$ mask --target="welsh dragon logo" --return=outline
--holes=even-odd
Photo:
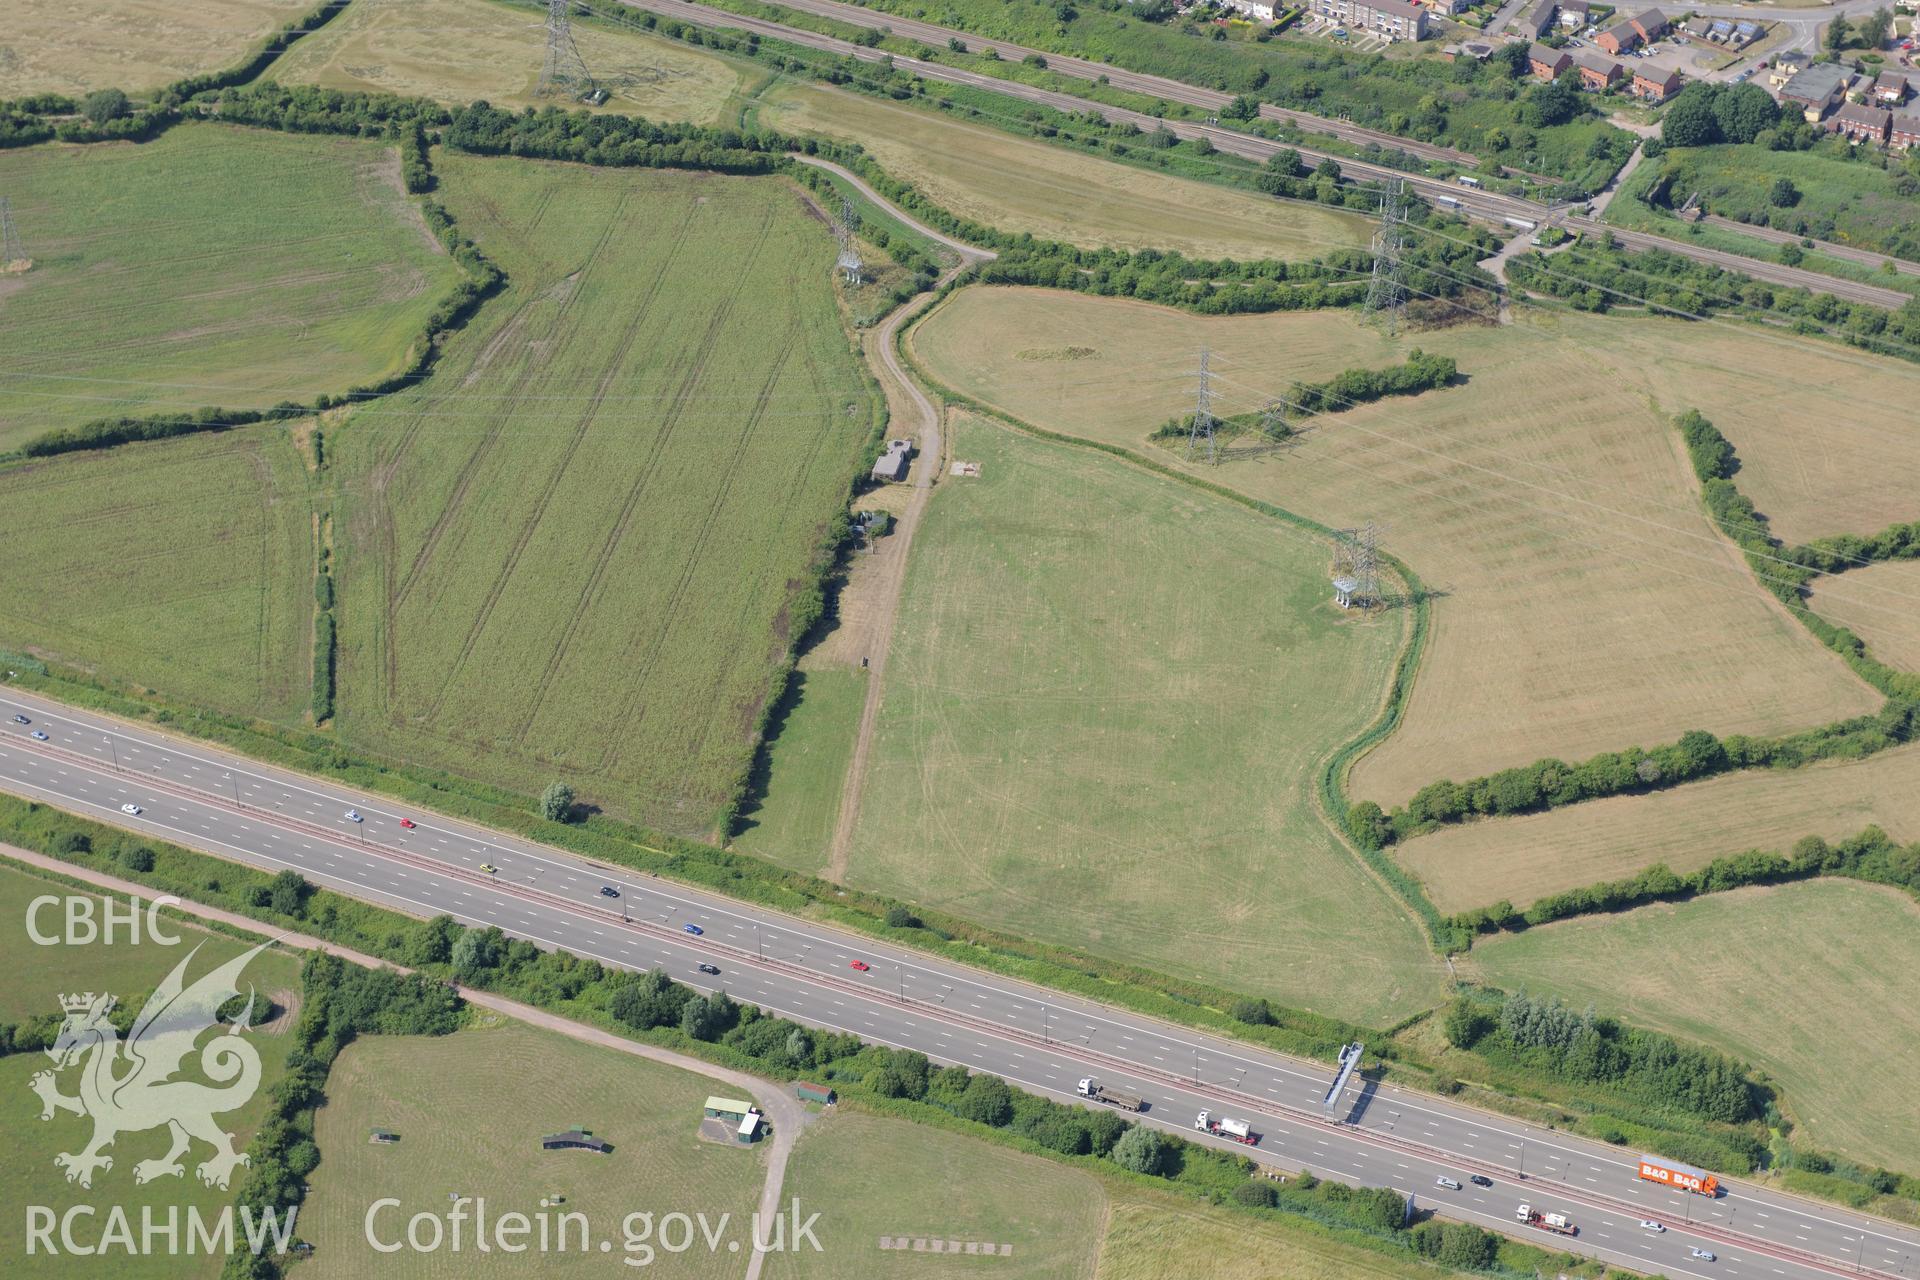
[[[78,1152],[55,1155],[68,1181],[90,1188],[95,1171],[111,1170],[114,1158],[103,1153],[120,1135],[167,1127],[172,1145],[162,1157],[138,1161],[133,1168],[137,1184],[185,1173],[181,1160],[196,1139],[212,1146],[214,1154],[196,1169],[202,1183],[225,1190],[236,1167],[250,1162],[213,1118],[244,1105],[256,1091],[261,1077],[260,1058],[253,1044],[243,1037],[253,1006],[252,990],[241,1018],[201,1046],[202,1035],[218,1025],[217,1010],[239,994],[237,979],[248,963],[270,943],[263,943],[185,987],[184,975],[199,947],[195,947],[158,986],[134,1022],[124,1044],[108,1018],[116,998],[91,992],[60,997],[65,1017],[54,1045],[46,1051],[56,1066],[34,1074],[29,1084],[42,1100],[42,1120],[51,1120],[56,1111],[68,1111],[94,1120],[92,1139]],[[59,1093],[55,1075],[76,1065],[81,1069],[77,1097]],[[215,1085],[178,1077],[197,1050],[200,1073]]]

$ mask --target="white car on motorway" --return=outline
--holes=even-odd
[[[1638,1222],[1639,1227],[1650,1232],[1658,1233],[1662,1233],[1666,1231],[1666,1227],[1661,1223],[1655,1220],[1647,1220],[1643,1219]]]
[[[357,809],[350,809],[345,812],[345,818],[349,821],[355,823],[361,823],[364,821],[363,816],[358,813]]]
[[[143,813],[143,808],[136,804],[130,802],[122,805],[121,810],[126,814],[137,816]]]

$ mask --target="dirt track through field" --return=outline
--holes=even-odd
[[[821,874],[830,881],[845,882],[849,851],[863,793],[870,747],[880,708],[883,677],[915,530],[945,462],[940,409],[906,371],[897,354],[894,340],[905,323],[925,310],[946,280],[996,255],[938,233],[888,201],[853,174],[835,165],[810,161],[835,173],[903,222],[961,254],[961,262],[945,274],[932,292],[896,310],[888,320],[868,335],[865,344],[870,362],[877,368],[888,401],[891,423],[918,421],[920,464],[909,499],[882,551],[878,572],[869,577],[870,609],[862,621],[868,635],[866,696],[843,786],[827,863]]]

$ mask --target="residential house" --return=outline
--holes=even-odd
[[[1733,38],[1734,26],[1730,19],[1713,19],[1704,26],[1704,38],[1710,42],[1719,43],[1727,43]]]
[[[1636,97],[1652,103],[1659,103],[1679,92],[1685,82],[1677,71],[1649,68],[1645,71],[1638,69],[1633,70],[1630,92]]]
[[[1630,19],[1629,23],[1643,41],[1650,42],[1656,40],[1668,30],[1669,24],[1663,13],[1655,8],[1644,12]]]
[[[1881,145],[1888,141],[1893,113],[1885,108],[1861,104],[1849,103],[1840,107],[1826,123],[1828,131],[1844,135],[1855,144],[1866,142]]]
[[[1892,113],[1889,142],[1892,147],[1904,151],[1920,146],[1920,117],[1904,113]]]
[[[1451,17],[1471,7],[1473,0],[1419,0],[1428,10],[1437,16],[1444,17]]]
[[[1588,25],[1590,7],[1586,0],[1566,0],[1558,6],[1558,21],[1560,26],[1574,30],[1578,30]]]
[[[1876,105],[1896,107],[1904,103],[1908,92],[1908,83],[1904,74],[1898,71],[1889,70],[1881,73],[1874,83],[1872,99]]]
[[[1362,30],[1396,39],[1419,40],[1427,34],[1427,10],[1406,0],[1313,0],[1313,12],[1349,28]]]
[[[1603,91],[1625,76],[1625,69],[1618,61],[1587,49],[1579,49],[1573,56],[1573,62],[1578,71],[1583,88]]]
[[[1768,77],[1769,86],[1777,91],[1782,90],[1796,75],[1812,66],[1812,56],[1807,52],[1787,49],[1776,54],[1772,57]]]
[[[1818,123],[1840,102],[1851,75],[1848,69],[1838,63],[1816,63],[1792,76],[1779,91],[1780,101],[1799,107],[1808,123]]]
[[[1641,43],[1642,37],[1630,20],[1623,20],[1599,34],[1595,42],[1606,53],[1618,55],[1628,52]]]
[[[1735,25],[1729,43],[1737,48],[1742,48],[1759,38],[1763,33],[1763,29],[1759,24],[1748,21],[1741,21]]]
[[[1259,22],[1272,23],[1276,18],[1276,5],[1269,0],[1226,0],[1227,6],[1244,16]]]
[[[1516,31],[1537,40],[1552,26],[1556,10],[1555,0],[1540,0],[1533,8],[1516,22]]]
[[[1573,58],[1564,50],[1556,49],[1535,42],[1529,49],[1529,68],[1534,77],[1543,81],[1552,81],[1573,65]]]

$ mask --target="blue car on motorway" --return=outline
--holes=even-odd
[[[49,736],[46,732],[39,730],[34,730],[30,736],[35,739],[43,742],[49,740]]]
[[[13,717],[14,722],[22,725],[31,724],[30,718],[24,714],[16,713]]]
[[[687,924],[682,927],[686,933],[697,936],[703,935],[704,930],[700,926],[693,924]]]

